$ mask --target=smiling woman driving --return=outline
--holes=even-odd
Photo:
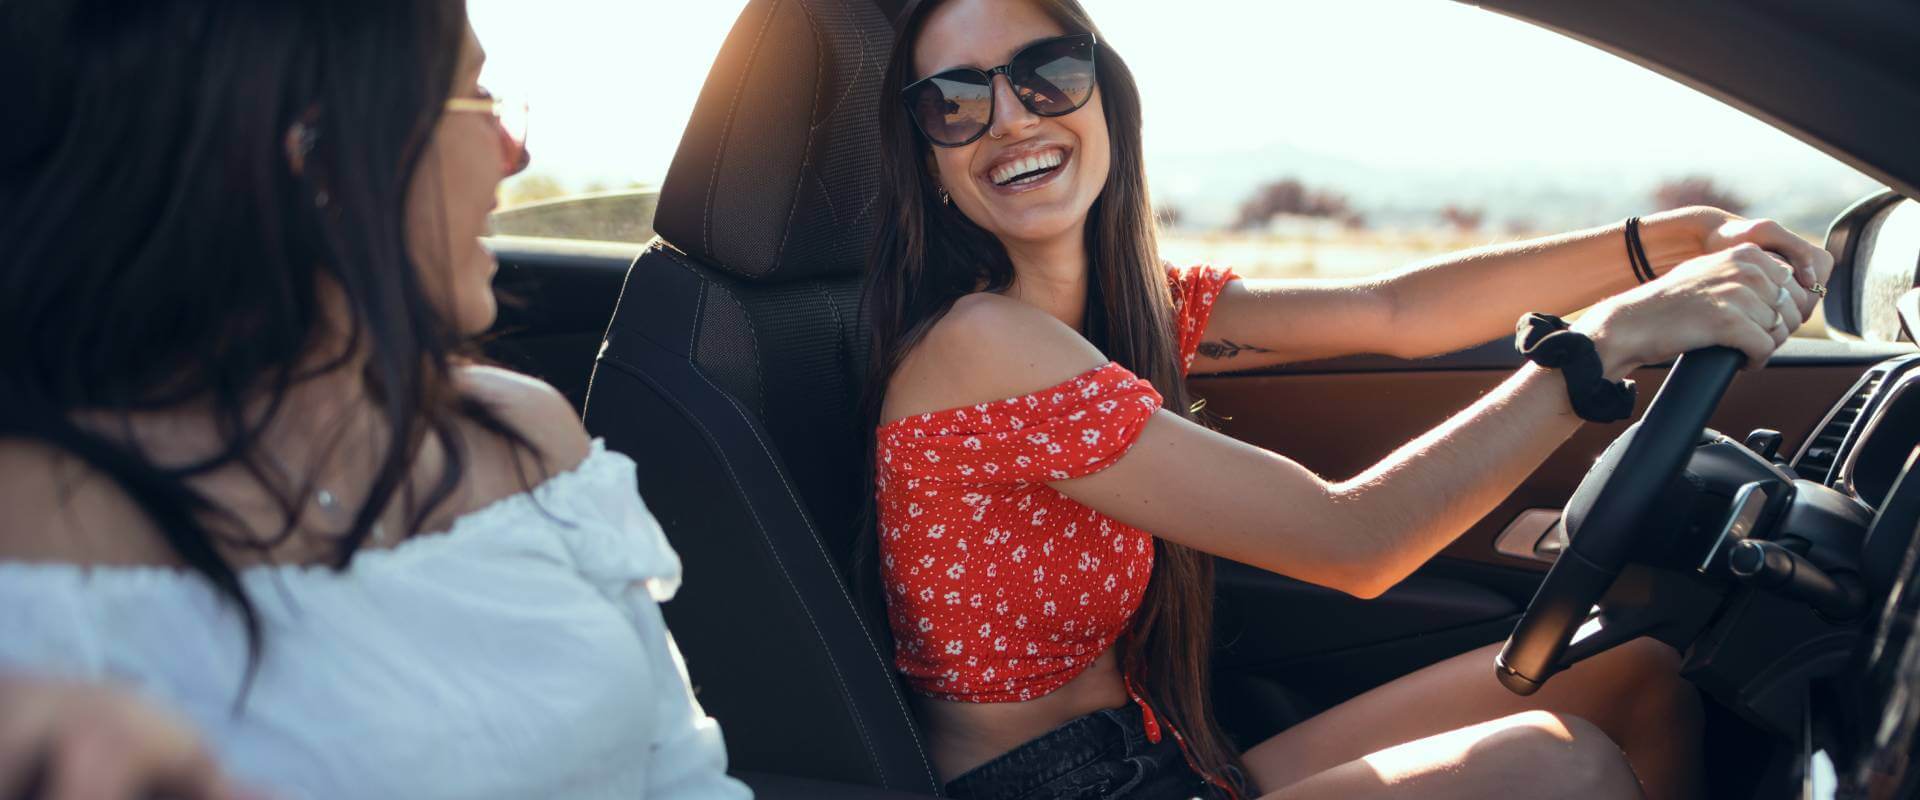
[[[717,728],[694,699],[658,606],[679,585],[680,563],[635,491],[635,463],[589,440],[566,400],[535,379],[473,364],[469,339],[494,321],[493,258],[479,243],[500,181],[527,165],[527,149],[477,80],[484,57],[459,0],[20,2],[0,4],[0,74],[27,76],[0,143],[0,563],[0,797],[230,796],[236,778],[284,797],[738,797]]]
[[[1125,64],[1075,0],[924,0],[906,11],[883,87],[884,220],[867,289],[873,327],[876,527],[872,544],[902,673],[918,694],[936,765],[952,796],[984,798],[1247,796],[1688,796],[1699,791],[1699,708],[1667,645],[1639,640],[1578,665],[1533,697],[1515,697],[1494,680],[1487,648],[1406,675],[1237,754],[1213,721],[1206,684],[1214,555],[1369,598],[1396,584],[1488,512],[1587,419],[1615,420],[1632,409],[1624,377],[1634,367],[1714,344],[1735,347],[1757,366],[1806,318],[1832,260],[1779,226],[1704,207],[1456,255],[1367,282],[1245,281],[1219,268],[1170,268],[1159,260],[1142,159],[1140,98]],[[1196,421],[1184,376],[1363,352],[1419,358],[1494,339],[1521,321],[1530,364],[1480,400],[1355,477],[1328,481],[1286,458],[1215,433]],[[1595,306],[1570,327],[1553,316]]]

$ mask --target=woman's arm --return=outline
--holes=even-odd
[[[1514,320],[1530,310],[1565,315],[1631,288],[1638,283],[1629,265],[1622,225],[1616,224],[1520,242],[1482,247],[1450,254],[1385,275],[1354,281],[1244,280],[1229,285],[1217,303],[1192,372],[1208,373],[1364,353],[1419,358],[1451,352],[1511,334]],[[1826,280],[1832,257],[1769,220],[1744,220],[1716,209],[1695,206],[1644,217],[1640,235],[1657,274],[1665,274],[1682,261],[1745,241],[1781,254],[1795,266],[1802,285]],[[1814,300],[1809,298],[1800,308],[1803,317],[1811,313]]]
[[[1122,522],[1201,550],[1363,597],[1375,596],[1413,571],[1494,507],[1578,427],[1560,375],[1529,366],[1468,408],[1359,475],[1340,481],[1326,480],[1285,457],[1232,439],[1163,411],[1157,412],[1128,452],[1102,472],[1052,484],[1058,491]],[[1608,376],[1618,378],[1634,366],[1713,344],[1738,347],[1757,365],[1802,321],[1792,303],[1772,304],[1791,277],[1787,268],[1750,245],[1696,260],[1583,316],[1578,329],[1596,339]],[[1059,382],[1106,361],[1097,350],[1057,320],[1014,299],[975,295],[935,326],[889,388],[889,418],[1018,395]]]

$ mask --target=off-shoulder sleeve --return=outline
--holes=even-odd
[[[1148,419],[1161,407],[1162,397],[1149,382],[1112,362],[1057,385],[1020,397],[900,420],[884,436],[883,471],[910,480],[917,478],[964,484],[1025,484],[1067,480],[1091,474],[1110,466],[1129,450]]]
[[[655,701],[646,796],[701,798],[749,798],[752,792],[727,774],[727,756],[718,723],[705,713],[692,691],[684,661],[658,605],[672,597],[681,582],[681,564],[655,517],[648,511],[637,490],[636,465],[625,456],[607,451],[597,439],[586,461],[575,469],[576,484],[548,501],[568,507],[577,521],[562,533],[578,571],[625,611],[638,635],[649,663],[649,691]]]
[[[1182,374],[1186,373],[1190,368],[1203,338],[1216,301],[1229,283],[1239,278],[1230,269],[1201,265],[1182,268],[1167,266],[1167,272],[1172,294],[1178,333]]]
[[[27,672],[71,678],[98,677],[103,674],[105,660],[93,610],[89,607],[84,568],[72,565],[12,562],[0,564],[0,673]]]
[[[649,512],[637,490],[636,465],[625,455],[605,450],[602,441],[595,439],[588,457],[575,467],[567,485],[551,480],[542,489],[552,486],[557,490],[535,498],[563,519],[581,521],[562,528],[562,537],[578,572],[611,596],[619,597],[631,586],[642,586],[652,601],[663,602],[673,597],[681,582],[681,564],[655,517]]]

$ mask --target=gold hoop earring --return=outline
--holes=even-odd
[[[1002,133],[997,135],[993,133],[990,128],[988,136],[995,141],[1005,138],[1006,134]]]

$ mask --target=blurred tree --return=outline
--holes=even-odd
[[[502,207],[510,207],[560,197],[568,193],[564,185],[557,179],[551,176],[542,174],[530,174],[517,177],[502,186]]]
[[[1480,230],[1486,215],[1483,209],[1475,208],[1467,208],[1453,204],[1449,204],[1441,209],[1440,214],[1441,220],[1458,233],[1470,233]]]
[[[1364,219],[1354,211],[1345,195],[1329,190],[1310,189],[1297,179],[1286,178],[1267,183],[1258,188],[1251,197],[1241,204],[1234,228],[1244,230],[1258,228],[1268,224],[1275,216],[1288,215],[1336,219],[1349,227],[1364,227]]]
[[[1748,204],[1745,200],[1720,187],[1709,177],[1702,175],[1690,175],[1664,181],[1655,188],[1653,200],[1656,210],[1665,210],[1695,205],[1713,206],[1735,214],[1744,214]]]

